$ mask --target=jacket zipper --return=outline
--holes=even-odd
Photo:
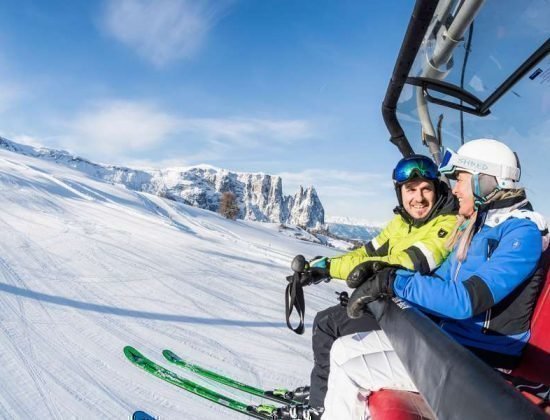
[[[457,280],[458,274],[460,270],[462,262],[463,261],[459,261],[458,264],[457,269],[456,269],[453,281],[456,282]]]
[[[453,281],[456,282],[457,280],[458,274],[461,267],[462,262],[460,261],[459,260],[457,267],[457,268],[454,275]],[[442,327],[447,323],[443,320],[439,322],[440,328],[444,328]]]
[[[482,330],[482,333],[486,334],[488,332],[489,328],[492,310],[492,308],[490,308],[486,311],[485,318],[485,319]]]
[[[485,315],[485,319],[482,330],[482,333],[485,334],[488,332],[489,328],[492,310],[492,308],[490,308],[486,311]],[[491,257],[491,248],[489,243],[487,253],[488,254],[487,261],[489,261]]]

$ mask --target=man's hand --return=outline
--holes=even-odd
[[[389,265],[385,262],[377,261],[367,261],[360,264],[353,269],[346,280],[348,287],[352,288],[356,288],[363,284],[366,280],[370,278],[379,271],[383,269]]]
[[[302,286],[305,286],[319,283],[323,281],[330,281],[330,260],[326,257],[316,257],[310,261],[306,264],[305,269],[301,277],[301,282]]]
[[[370,278],[363,282],[352,294],[349,299],[347,307],[347,313],[350,318],[359,318],[367,312],[366,305],[373,301],[381,298],[393,296],[393,284],[395,277],[396,268],[389,267],[383,269]],[[360,267],[359,265],[354,271]],[[353,272],[350,275],[351,278]]]
[[[287,281],[292,282],[295,275],[298,275],[302,286],[306,286],[319,283],[323,281],[330,282],[330,260],[326,257],[316,257],[308,262],[305,259],[302,255],[297,255],[292,262],[291,267],[294,272],[294,276],[288,276]]]

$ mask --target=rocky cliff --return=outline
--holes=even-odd
[[[97,164],[64,151],[22,145],[0,137],[0,147],[14,152],[50,160],[66,165],[107,182],[122,184],[130,189],[159,195],[188,204],[213,211],[218,210],[222,193],[229,191],[235,194],[240,210],[238,218],[255,221],[285,223],[311,228],[320,227],[324,222],[324,210],[314,187],[301,188],[294,196],[283,196],[281,177],[258,173],[239,173],[207,166],[200,166],[188,168],[171,168],[159,170],[139,170],[125,167]]]

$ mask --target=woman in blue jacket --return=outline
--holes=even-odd
[[[519,188],[520,166],[515,153],[504,144],[495,140],[479,139],[468,142],[455,153],[447,150],[440,166],[441,173],[456,181],[452,192],[459,200],[459,219],[448,244],[454,251],[439,268],[427,275],[389,268],[364,281],[353,293],[348,304],[348,315],[354,318],[362,315],[366,304],[383,296],[398,296],[439,320],[439,326],[455,339],[493,367],[511,369],[518,361],[522,351],[529,338],[529,323],[536,300],[541,278],[534,275],[542,252],[548,245],[549,235],[544,218],[533,211],[523,189]],[[383,332],[375,331],[343,337],[334,344],[331,353],[331,370],[323,420],[342,418],[357,418],[357,410],[364,410],[365,405],[357,402],[357,391],[363,389],[371,391],[386,388],[416,391],[416,389]]]

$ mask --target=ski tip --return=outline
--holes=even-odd
[[[136,349],[131,346],[125,346],[123,350],[124,354],[127,356],[138,353]]]
[[[156,420],[154,417],[142,411],[135,411],[132,416],[132,420]]]
[[[175,353],[168,349],[164,349],[162,353],[165,358],[170,361],[177,361],[181,360],[180,357],[175,354]]]
[[[125,357],[134,363],[138,360],[144,358],[142,354],[132,346],[125,346],[123,350]]]

